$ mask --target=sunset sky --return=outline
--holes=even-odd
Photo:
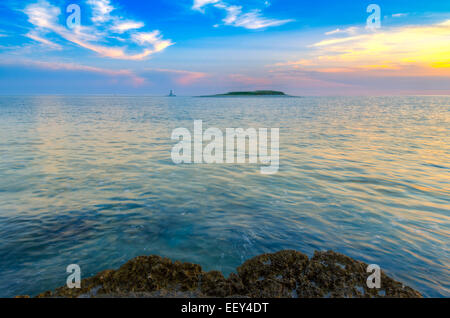
[[[217,93],[234,90],[273,89],[296,95],[355,95],[450,94],[450,1],[436,0],[419,1],[389,0],[360,1],[350,0],[330,1],[266,0],[151,0],[147,1],[129,0],[33,0],[29,1],[2,0],[0,4],[0,94],[133,94],[164,95],[174,88],[178,95],[195,95]],[[366,28],[367,8],[371,2],[381,7],[381,28],[375,30]],[[66,22],[70,14],[66,10],[72,3],[81,7],[81,25],[70,29]]]

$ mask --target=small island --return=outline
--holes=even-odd
[[[259,90],[255,91],[248,91],[230,92],[225,94],[221,94],[205,96],[199,96],[202,97],[222,97],[249,96],[290,96],[288,95],[287,95],[283,92],[279,91],[267,90]]]

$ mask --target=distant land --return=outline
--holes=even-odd
[[[238,96],[290,96],[288,95],[287,95],[283,92],[279,91],[267,90],[259,90],[255,91],[245,91],[231,92],[223,94],[212,95],[206,96],[199,96],[202,97],[217,97]]]

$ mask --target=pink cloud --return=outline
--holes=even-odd
[[[120,70],[114,70],[71,63],[50,62],[25,60],[23,61],[4,61],[0,62],[0,64],[5,64],[10,65],[17,64],[34,67],[46,70],[63,71],[78,71],[101,74],[104,75],[109,76],[113,79],[121,78],[125,78],[131,81],[134,86],[139,86],[143,85],[146,81],[145,79],[133,73],[132,71],[124,69]]]
[[[190,85],[208,76],[208,74],[200,72],[195,72],[182,70],[162,69],[150,69],[147,71],[152,71],[156,72],[165,73],[171,74],[175,76],[175,82],[181,85]]]
[[[231,80],[231,81],[242,84],[249,85],[269,85],[273,82],[272,81],[266,78],[253,77],[245,75],[239,74],[232,74],[227,77]]]

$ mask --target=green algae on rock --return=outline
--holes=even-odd
[[[366,271],[368,265],[341,254],[332,251],[315,253],[311,259],[299,252],[290,250],[269,254],[263,254],[247,261],[237,269],[237,274],[233,273],[227,279],[219,271],[204,272],[199,264],[173,262],[169,259],[158,256],[142,256],[132,259],[117,270],[106,270],[93,277],[82,280],[80,289],[59,288],[54,291],[48,291],[36,297],[165,297],[187,298],[201,297],[300,298],[384,297],[413,298],[422,297],[420,293],[392,279],[382,272],[380,289],[369,289],[365,283],[369,274]]]

